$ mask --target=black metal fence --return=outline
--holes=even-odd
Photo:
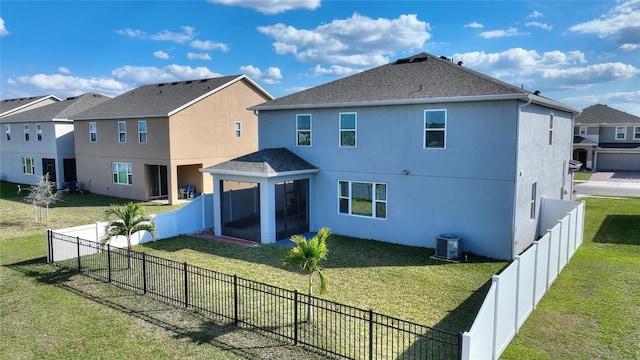
[[[75,269],[90,276],[179,307],[189,308],[205,315],[233,322],[237,325],[258,329],[282,339],[306,346],[333,356],[355,359],[461,359],[462,335],[432,328],[367,310],[361,309],[254,281],[142,253],[48,231],[47,236],[48,260],[60,266]]]

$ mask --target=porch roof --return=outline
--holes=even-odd
[[[221,163],[199,170],[203,172],[220,175],[250,176],[257,177],[277,177],[300,174],[317,173],[319,169],[305,160],[285,148],[267,148]]]

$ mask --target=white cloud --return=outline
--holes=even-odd
[[[600,18],[574,25],[569,28],[570,31],[586,34],[596,34],[601,38],[610,38],[619,44],[624,45],[629,49],[629,45],[640,45],[640,0],[631,0],[620,3],[607,14],[602,15]]]
[[[264,14],[271,15],[281,13],[290,10],[300,9],[313,10],[319,7],[321,0],[208,0],[209,2],[227,5],[252,8]]]
[[[163,51],[156,51],[153,53],[154,57],[155,57],[159,59],[169,59],[169,54]]]
[[[127,29],[124,29],[116,30],[116,33],[120,35],[127,36],[133,38],[146,38],[146,33],[144,32],[145,31],[126,28]]]
[[[566,89],[585,89],[597,84],[629,79],[640,75],[640,70],[631,65],[619,63],[606,63],[584,66],[587,62],[584,53],[577,51],[564,52],[560,51],[554,51],[539,53],[535,50],[527,50],[520,48],[513,48],[502,52],[494,53],[476,52],[453,54],[454,60],[462,60],[467,67],[489,74],[509,83],[516,84],[526,84],[535,86],[541,90]]]
[[[207,78],[218,77],[222,75],[213,72],[205,67],[199,67],[193,68],[189,66],[184,66],[173,64],[162,68],[133,66],[129,65],[118,68],[112,71],[112,76],[118,80],[134,86],[142,84],[151,84],[155,83]]]
[[[211,56],[207,53],[196,53],[188,52],[186,55],[188,60],[211,60]]]
[[[347,67],[337,65],[333,65],[328,68],[324,68],[317,64],[311,71],[311,75],[316,76],[330,75],[334,76],[338,76],[342,77],[356,73],[358,70]]]
[[[258,68],[250,65],[240,67],[240,72],[245,74],[251,78],[255,80],[260,80],[265,83],[270,84],[275,84],[280,83],[283,77],[282,77],[280,69],[276,67],[271,67],[267,68],[264,72]]]
[[[49,92],[57,92],[66,97],[80,93],[92,92],[96,92],[108,95],[120,94],[128,89],[128,85],[115,79],[101,78],[86,78],[57,74],[50,75],[42,74],[38,74],[31,76],[23,76],[19,77],[15,80],[10,79],[10,84],[15,85],[19,84],[24,85],[30,85],[36,88],[40,91]]]
[[[476,22],[471,22],[473,23],[465,24],[464,27],[467,28],[474,28],[479,29],[484,28],[484,25],[480,23]]]
[[[527,18],[537,18],[545,16],[542,14],[544,13],[542,13],[538,11],[533,11],[532,13],[527,16]]]
[[[11,33],[6,29],[4,21],[1,17],[0,19],[0,37],[9,35]]]
[[[190,43],[190,47],[196,48],[202,50],[219,50],[225,52],[229,51],[229,46],[226,44],[217,42],[207,41],[195,40]]]
[[[623,51],[632,51],[637,49],[640,45],[638,44],[624,44],[620,46],[620,49]]]
[[[59,73],[64,74],[70,74],[71,72],[68,68],[64,67],[59,67],[58,70]]]
[[[522,35],[519,32],[517,28],[516,28],[511,27],[506,30],[497,30],[487,31],[480,33],[480,36],[486,39],[496,38],[509,37],[518,35]]]
[[[388,56],[394,55],[399,52],[423,48],[426,41],[431,37],[429,24],[418,20],[416,14],[402,15],[395,19],[388,19],[382,18],[374,19],[355,13],[349,18],[335,20],[312,29],[300,29],[280,23],[275,25],[258,27],[259,31],[275,40],[273,44],[274,51],[279,55],[293,54],[299,61],[318,64],[330,64],[366,68],[380,65],[389,62]]]
[[[190,40],[192,40],[195,34],[195,28],[188,26],[181,26],[182,32],[173,32],[166,29],[156,34],[149,35],[145,32],[141,30],[128,28],[124,29],[116,30],[117,34],[134,38],[145,39],[149,39],[157,41],[170,41],[178,43],[184,43]]]
[[[547,23],[533,22],[529,22],[525,24],[528,27],[537,27],[544,30],[550,31],[552,30],[552,26],[548,25]]]

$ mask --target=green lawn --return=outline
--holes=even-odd
[[[92,223],[103,219],[104,212],[111,203],[123,204],[126,200],[89,194],[67,195],[51,209],[49,226],[34,225],[32,208],[15,195],[15,184],[0,183],[0,359],[35,358],[92,358],[115,359],[124,358],[232,358],[311,358],[311,353],[301,354],[301,348],[279,343],[246,330],[240,330],[228,324],[204,321],[194,314],[123,291],[113,286],[45,264],[44,229]],[[487,291],[490,277],[504,266],[505,262],[494,262],[470,256],[470,262],[457,264],[428,259],[433,250],[337,236],[328,240],[329,250],[326,271],[331,278],[331,290],[328,299],[450,331],[463,331],[469,327]],[[306,291],[306,276],[293,269],[282,268],[281,263],[288,248],[272,245],[247,247],[187,237],[178,237],[135,247],[138,250],[285,288]],[[175,207],[145,204],[148,213],[168,211]]]
[[[621,200],[594,198],[587,200],[584,243],[570,261],[503,355],[502,359],[640,359],[640,199],[625,199]]]
[[[589,181],[593,173],[591,172],[575,172],[574,175],[574,181]]]

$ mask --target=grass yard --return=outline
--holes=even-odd
[[[587,199],[584,243],[570,261],[503,355],[502,359],[640,359],[640,199],[626,199],[620,200],[599,198]]]
[[[111,203],[123,204],[126,200],[90,194],[67,195],[50,209],[48,226],[34,225],[32,207],[15,196],[16,184],[0,183],[0,359],[42,358],[100,358],[104,359],[137,358],[163,359],[168,358],[203,358],[220,359],[249,358],[306,359],[314,357],[299,347],[287,345],[229,325],[205,321],[188,311],[174,309],[169,306],[45,263],[44,230],[91,223],[104,219],[104,212]],[[329,239],[329,257],[325,265],[332,282],[328,299],[450,331],[462,331],[469,327],[486,293],[491,276],[506,264],[475,257],[468,263],[457,264],[430,260],[433,250],[334,236]],[[282,268],[281,263],[288,248],[272,245],[246,247],[187,237],[177,237],[135,247],[138,250],[203,267],[286,288],[306,291],[306,276],[293,269]],[[171,211],[174,207],[146,203],[146,213]]]
[[[586,172],[575,172],[574,175],[574,181],[589,181],[593,173],[592,172],[588,172],[584,171]]]

